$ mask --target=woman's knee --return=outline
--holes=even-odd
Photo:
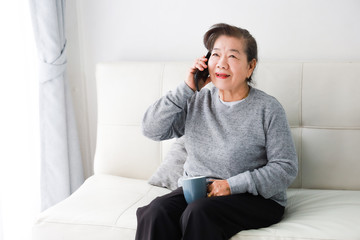
[[[166,215],[166,210],[160,205],[152,206],[154,205],[149,205],[144,207],[138,208],[136,215],[137,214],[138,221],[144,221],[142,220],[151,221],[156,221],[159,219],[163,219]]]
[[[208,219],[207,213],[208,215],[210,204],[209,206],[208,201],[203,201],[203,199],[196,201],[188,205],[181,217],[181,222],[182,226],[183,226],[187,225],[189,221],[201,222],[201,219]]]
[[[137,214],[138,220],[145,219],[149,221],[165,220],[169,221],[173,221],[177,219],[177,223],[181,215],[186,206],[185,200],[181,194],[180,198],[175,192],[168,195],[162,196],[155,199],[148,205],[140,208],[137,210]]]
[[[181,217],[181,228],[184,240],[191,239],[205,239],[209,240],[214,239],[225,239],[223,232],[216,224],[216,214],[214,214],[214,209],[210,201],[203,199],[205,200],[200,200],[192,203],[188,205],[188,206],[183,213]]]
[[[176,240],[181,238],[181,232],[179,227],[178,220],[174,222],[172,214],[166,207],[159,205],[148,205],[148,206],[140,208],[137,211],[138,224],[137,227],[136,239],[172,239]]]

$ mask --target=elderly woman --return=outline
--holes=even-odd
[[[204,176],[215,181],[208,187],[208,197],[187,204],[181,187],[166,195],[157,198],[148,205],[137,210],[138,223],[136,239],[164,239],[168,240],[183,239],[207,240],[212,239],[228,239],[242,230],[266,227],[281,221],[286,203],[286,189],[297,176],[297,158],[289,127],[284,110],[279,102],[273,97],[249,85],[253,73],[257,63],[257,45],[255,40],[247,30],[225,24],[215,24],[204,36],[204,44],[211,54],[208,60],[204,57],[197,59],[189,71],[187,79],[177,87],[175,91],[169,92],[153,104],[146,112],[143,121],[143,132],[145,136],[158,141],[186,135],[185,147],[188,154],[184,167],[184,176]],[[201,91],[197,91],[193,76],[197,70],[204,71],[208,67],[209,77],[200,83]],[[210,81],[215,86],[210,90],[204,87]]]

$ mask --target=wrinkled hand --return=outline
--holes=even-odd
[[[208,197],[217,196],[223,196],[230,195],[231,193],[230,187],[227,181],[228,180],[216,180],[212,179],[213,183],[208,185]]]
[[[204,55],[203,57],[196,59],[192,67],[190,68],[188,76],[186,80],[185,81],[188,86],[194,91],[196,91],[196,88],[194,79],[194,75],[197,69],[198,70],[202,71],[204,70],[209,66],[205,65],[208,60]],[[210,82],[211,82],[210,76],[205,82],[202,86],[202,81],[200,81],[200,89]]]

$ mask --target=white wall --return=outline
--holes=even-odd
[[[257,40],[260,60],[269,61],[360,61],[360,0],[354,0],[216,0],[150,0],[78,0],[76,1],[67,1],[67,9],[68,19],[67,26],[68,44],[69,80],[72,86],[82,146],[83,155],[86,166],[86,176],[92,175],[92,162],[96,145],[96,101],[95,64],[102,61],[131,60],[167,61],[192,60],[206,52],[202,42],[202,36],[213,23],[224,22],[248,29]]]

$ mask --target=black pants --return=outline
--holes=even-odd
[[[269,226],[280,221],[284,213],[284,207],[273,201],[260,196],[256,196],[247,193],[243,194],[236,194],[227,196],[206,198],[198,200],[188,205],[185,200],[182,188],[178,188],[177,190],[153,200],[149,205],[142,207],[137,210],[137,217],[138,223],[136,235],[136,240],[174,240],[178,239],[189,240],[200,240],[204,239],[208,240],[215,239],[213,240],[229,239],[234,235],[242,230],[251,229],[255,229]]]

